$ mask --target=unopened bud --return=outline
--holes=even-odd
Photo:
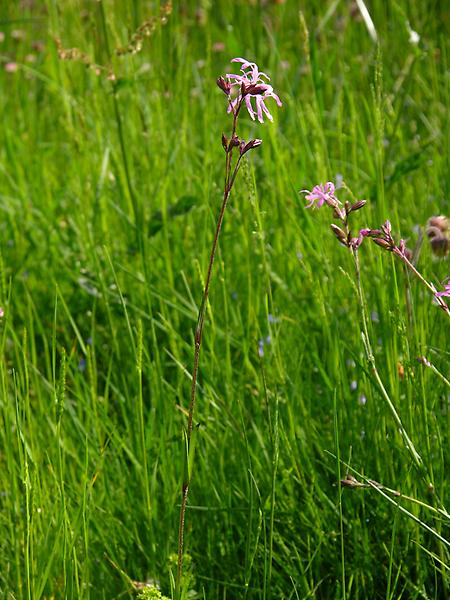
[[[347,236],[343,230],[336,225],[331,223],[330,227],[333,232],[337,238],[342,244],[346,246],[348,245]]]
[[[359,234],[357,238],[352,238],[350,243],[351,247],[355,250],[357,250],[362,243],[365,237],[369,236],[371,232],[371,230],[367,228],[366,228],[359,230]]]
[[[386,234],[385,235],[390,237],[391,235],[391,224],[389,220],[386,220],[384,224],[381,227],[382,231]]]
[[[253,139],[246,143],[243,140],[240,145],[240,152],[241,156],[243,155],[250,150],[262,144],[262,140],[260,139]]]
[[[216,82],[218,86],[227,96],[230,95],[231,89],[231,84],[225,80],[221,75],[216,81]]]
[[[405,240],[401,239],[399,243],[398,249],[399,249],[400,254],[405,255],[406,249],[406,244]]]
[[[389,251],[392,251],[392,246],[389,242],[384,239],[380,238],[373,238],[373,240],[376,244],[385,249]]]
[[[366,200],[359,200],[350,207],[350,212],[356,211],[360,209],[366,204]]]
[[[243,90],[243,95],[247,94],[258,95],[262,95],[267,89],[267,85],[263,84],[249,84],[251,85],[246,85],[244,91]]]
[[[383,232],[379,229],[371,229],[369,234],[371,237],[375,237],[383,235]]]
[[[238,136],[234,134],[230,141],[229,142],[228,148],[231,149],[231,148],[239,146],[241,143],[241,142]]]
[[[229,150],[228,149],[228,138],[224,135],[226,134],[222,134],[222,145],[225,151]]]
[[[401,239],[398,246],[392,243],[390,243],[392,251],[401,258],[405,258],[409,261],[412,259],[413,255],[412,251],[407,248],[405,240]]]
[[[333,212],[334,216],[344,222],[346,220],[346,216],[347,216],[345,207],[341,208],[336,204],[335,203],[333,199],[329,200],[326,200],[326,202],[329,206],[333,208]]]

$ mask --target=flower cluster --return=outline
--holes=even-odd
[[[272,122],[273,118],[264,102],[272,97],[280,108],[282,103],[278,95],[274,93],[273,87],[267,83],[270,79],[264,72],[260,72],[258,66],[254,63],[242,58],[234,58],[231,62],[241,63],[241,74],[226,74],[225,78],[221,77],[217,80],[217,84],[229,98],[228,112],[232,112],[237,116],[244,102],[252,121],[257,117],[258,121],[264,123],[264,115]],[[252,98],[255,98],[255,111],[252,104]],[[231,96],[235,96],[232,100]]]
[[[450,276],[447,280],[444,290],[438,292],[432,283],[427,282],[417,270],[412,261],[412,253],[406,246],[405,240],[401,238],[397,245],[392,235],[392,226],[388,219],[379,229],[362,228],[357,237],[353,237],[349,227],[348,220],[350,213],[363,207],[367,201],[360,200],[353,204],[347,202],[343,205],[335,194],[335,185],[331,182],[314,186],[312,190],[301,190],[308,202],[306,208],[320,208],[325,204],[333,209],[334,216],[342,222],[343,227],[334,224],[330,226],[338,241],[351,250],[356,251],[366,237],[371,238],[377,245],[394,254],[411,270],[434,295],[436,303],[450,316],[450,309],[442,297],[450,297]],[[439,249],[439,255],[444,255],[447,250],[448,239],[447,234],[450,229],[447,217],[440,216],[431,218],[427,225],[427,234],[431,242],[435,241],[436,245],[433,250]]]
[[[337,210],[342,203],[335,197],[335,186],[331,181],[324,184],[319,184],[313,187],[312,191],[306,190],[301,190],[301,192],[306,194],[305,199],[310,202],[305,208],[312,208],[310,207],[319,208],[326,204]]]
[[[384,224],[378,229],[368,229],[366,235],[371,237],[376,244],[388,251],[391,251],[401,258],[405,258],[411,261],[412,255],[411,251],[407,249],[405,240],[401,239],[398,245],[396,243],[391,233],[392,229],[390,221],[386,220]]]
[[[222,145],[225,151],[225,152],[229,152],[235,147],[239,147],[239,152],[241,156],[250,150],[262,144],[262,139],[253,139],[247,142],[240,140],[238,136],[234,134],[229,140],[223,133],[222,135]]]
[[[366,204],[366,200],[360,200],[353,204],[347,202],[343,205],[341,201],[335,196],[335,186],[331,181],[324,184],[315,185],[312,190],[301,190],[301,192],[306,194],[305,198],[309,203],[305,208],[320,208],[325,204],[332,208],[334,216],[344,224],[345,231],[340,227],[331,223],[331,229],[339,241],[345,246],[357,251],[365,236],[369,235],[370,229],[361,229],[357,237],[353,237],[348,225],[348,218],[350,213],[360,209]]]

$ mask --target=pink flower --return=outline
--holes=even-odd
[[[366,228],[359,230],[359,234],[357,238],[352,238],[350,244],[355,250],[357,250],[361,244],[364,238],[370,235],[371,231],[370,229]]]
[[[228,112],[235,112],[241,104],[244,101],[250,116],[254,121],[256,116],[258,121],[262,123],[264,114],[271,122],[273,118],[264,102],[269,98],[273,98],[281,108],[282,103],[278,96],[274,92],[272,86],[266,82],[271,80],[264,72],[260,72],[258,66],[254,63],[242,58],[235,58],[230,62],[236,62],[243,63],[240,70],[242,74],[225,74],[231,88],[235,88],[237,95],[230,103],[228,108]],[[251,98],[255,98],[255,111],[251,102]]]
[[[4,66],[5,71],[9,73],[14,73],[18,71],[19,65],[15,62],[7,62]]]
[[[436,292],[435,295],[437,297],[443,297],[445,296],[450,297],[450,279],[449,277],[443,291],[439,292]]]
[[[321,208],[325,203],[333,208],[337,208],[342,203],[334,196],[335,188],[333,182],[327,182],[327,183],[314,186],[312,191],[302,189],[300,193],[306,193],[305,199],[310,202],[305,208]]]

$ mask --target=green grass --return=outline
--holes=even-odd
[[[354,217],[354,227],[377,227],[388,217],[396,235],[416,244],[417,232],[433,214],[449,214],[449,13],[440,2],[366,2],[380,40],[378,50],[357,11],[351,12],[348,2],[176,2],[165,26],[159,23],[138,54],[115,57],[113,49],[125,45],[143,21],[158,14],[158,2],[44,0],[0,5],[0,114],[0,305],[5,310],[0,322],[0,596],[11,599],[132,598],[134,581],[158,580],[169,597],[171,556],[176,551],[184,453],[183,438],[193,356],[193,335],[222,189],[225,156],[219,138],[231,128],[224,97],[214,83],[236,55],[252,59],[268,74],[283,103],[272,124],[258,125],[242,114],[239,134],[263,139],[263,146],[250,152],[233,190],[219,245],[201,354],[196,424],[197,450],[187,515],[186,550],[192,558],[190,586],[202,598],[438,600],[449,597],[448,517],[437,511],[448,504],[449,387],[433,370],[416,362],[424,354],[444,377],[449,377],[449,321],[427,292],[392,256],[367,241],[360,248],[363,287],[369,312],[378,316],[368,324],[378,372],[423,462],[423,469],[414,465],[366,361],[351,257],[329,231],[330,213],[306,211],[298,190],[342,176],[355,196],[369,201]],[[438,287],[448,274],[448,259],[435,260],[425,236],[417,268]],[[59,59],[54,37],[66,48],[79,48],[100,65],[111,65],[116,83],[78,62]],[[339,481],[349,472],[363,484],[370,478],[409,497],[403,499],[375,488],[340,488]],[[422,36],[418,47],[410,44],[406,20]],[[271,335],[260,358],[257,341]],[[12,74],[3,67],[13,60],[20,67]]]

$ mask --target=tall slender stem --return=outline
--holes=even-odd
[[[187,444],[187,457],[185,461],[189,462],[194,413],[196,404],[197,386],[200,352],[207,305],[214,262],[225,212],[229,198],[240,164],[241,156],[239,156],[232,172],[232,146],[230,143],[226,150],[225,177],[224,189],[222,202],[218,217],[210,254],[205,284],[197,321],[194,340],[194,359],[191,388],[190,403],[188,413],[188,420],[186,436]],[[188,497],[191,477],[188,466],[184,474],[182,489],[182,499],[180,511],[178,542],[178,556],[176,586],[175,597],[180,598],[183,561],[185,518]],[[237,121],[240,105],[233,112],[233,126],[231,139],[235,138]]]

